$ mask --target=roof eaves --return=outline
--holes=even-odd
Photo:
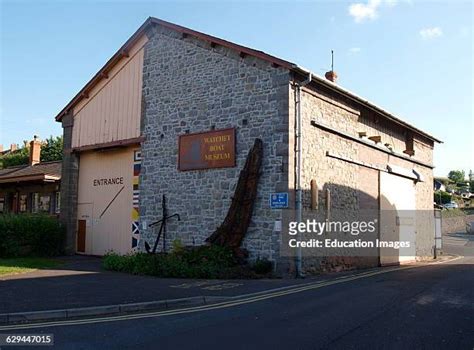
[[[96,83],[102,79],[104,73],[111,69],[123,56],[123,53],[127,51],[141,36],[152,22],[153,22],[152,17],[149,17],[140,27],[121,47],[107,62],[89,81],[73,98],[60,112],[56,115],[55,120],[59,122],[65,114],[67,114],[71,108],[73,108],[83,97],[87,95],[87,91],[93,87]]]
[[[307,74],[311,73],[314,80],[324,85],[329,88],[346,96],[367,107],[372,109],[381,114],[388,119],[421,135],[431,140],[440,143],[444,142],[427,133],[413,126],[380,107],[350,91],[319,76],[302,67],[290,62],[257,50],[237,44],[206,34],[184,27],[153,17],[149,17],[131,37],[127,41],[109,60],[98,72],[61,111],[56,117],[56,121],[61,121],[62,117],[77,103],[85,96],[87,91],[99,81],[102,77],[102,73],[105,72],[118,62],[122,57],[122,53],[136,42],[151,24],[159,25],[183,33],[194,36],[203,40],[239,51],[246,54],[268,61],[275,65],[283,67],[291,71],[301,74]]]
[[[324,85],[329,88],[338,92],[348,97],[353,100],[362,104],[369,108],[370,108],[381,114],[388,119],[421,135],[429,139],[438,143],[442,143],[444,142],[427,133],[415,127],[396,116],[382,108],[352,92],[322,77],[321,77],[302,67],[295,65],[293,69],[296,72],[300,74],[307,74],[311,73],[312,79]]]

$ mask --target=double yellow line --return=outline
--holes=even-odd
[[[23,324],[0,326],[0,331],[41,328],[63,326],[68,326],[99,323],[122,321],[147,318],[160,317],[199,312],[228,308],[232,307],[284,296],[334,285],[374,276],[402,270],[406,270],[418,267],[429,266],[430,264],[424,265],[413,265],[386,269],[339,277],[332,280],[310,283],[286,289],[270,292],[257,293],[253,295],[239,297],[239,299],[212,304],[172,310],[113,316],[75,320],[55,321],[51,321],[39,323]],[[462,255],[456,258],[438,263],[442,263],[462,259]]]

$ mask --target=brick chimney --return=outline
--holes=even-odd
[[[17,144],[11,144],[10,147],[10,151],[13,152],[17,150]]]
[[[30,144],[29,165],[32,166],[37,164],[40,163],[41,146],[41,142],[39,141],[37,136],[35,135],[33,140],[30,143]]]
[[[338,76],[336,72],[332,70],[325,73],[325,78],[330,81],[334,83],[336,83]]]
[[[0,153],[4,152],[3,151],[3,146],[4,145],[0,144]]]

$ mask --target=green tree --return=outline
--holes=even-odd
[[[50,136],[49,138],[42,142],[41,153],[41,162],[45,162],[52,161],[62,160],[63,144],[63,137],[61,136],[56,137]],[[0,156],[0,169],[13,166],[23,165],[27,165],[29,160],[29,143],[25,140],[22,147],[17,150],[5,155],[6,156]]]
[[[21,165],[26,164],[28,163],[29,155],[29,151],[27,147],[26,148],[26,143],[25,141],[23,146],[17,150],[0,157],[0,169],[8,167]]]
[[[43,142],[41,150],[41,162],[45,162],[52,161],[62,160],[63,148],[63,137],[61,136],[55,137],[51,136]]]
[[[453,170],[449,172],[448,177],[450,179],[456,183],[463,182],[465,181],[465,174],[464,170]]]

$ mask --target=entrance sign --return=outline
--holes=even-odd
[[[200,133],[179,135],[179,146],[178,169],[182,171],[193,170],[216,168],[231,167],[235,167],[235,128],[224,129]]]
[[[286,193],[272,193],[270,196],[270,208],[273,209],[277,209],[288,208],[288,193],[284,192]]]

